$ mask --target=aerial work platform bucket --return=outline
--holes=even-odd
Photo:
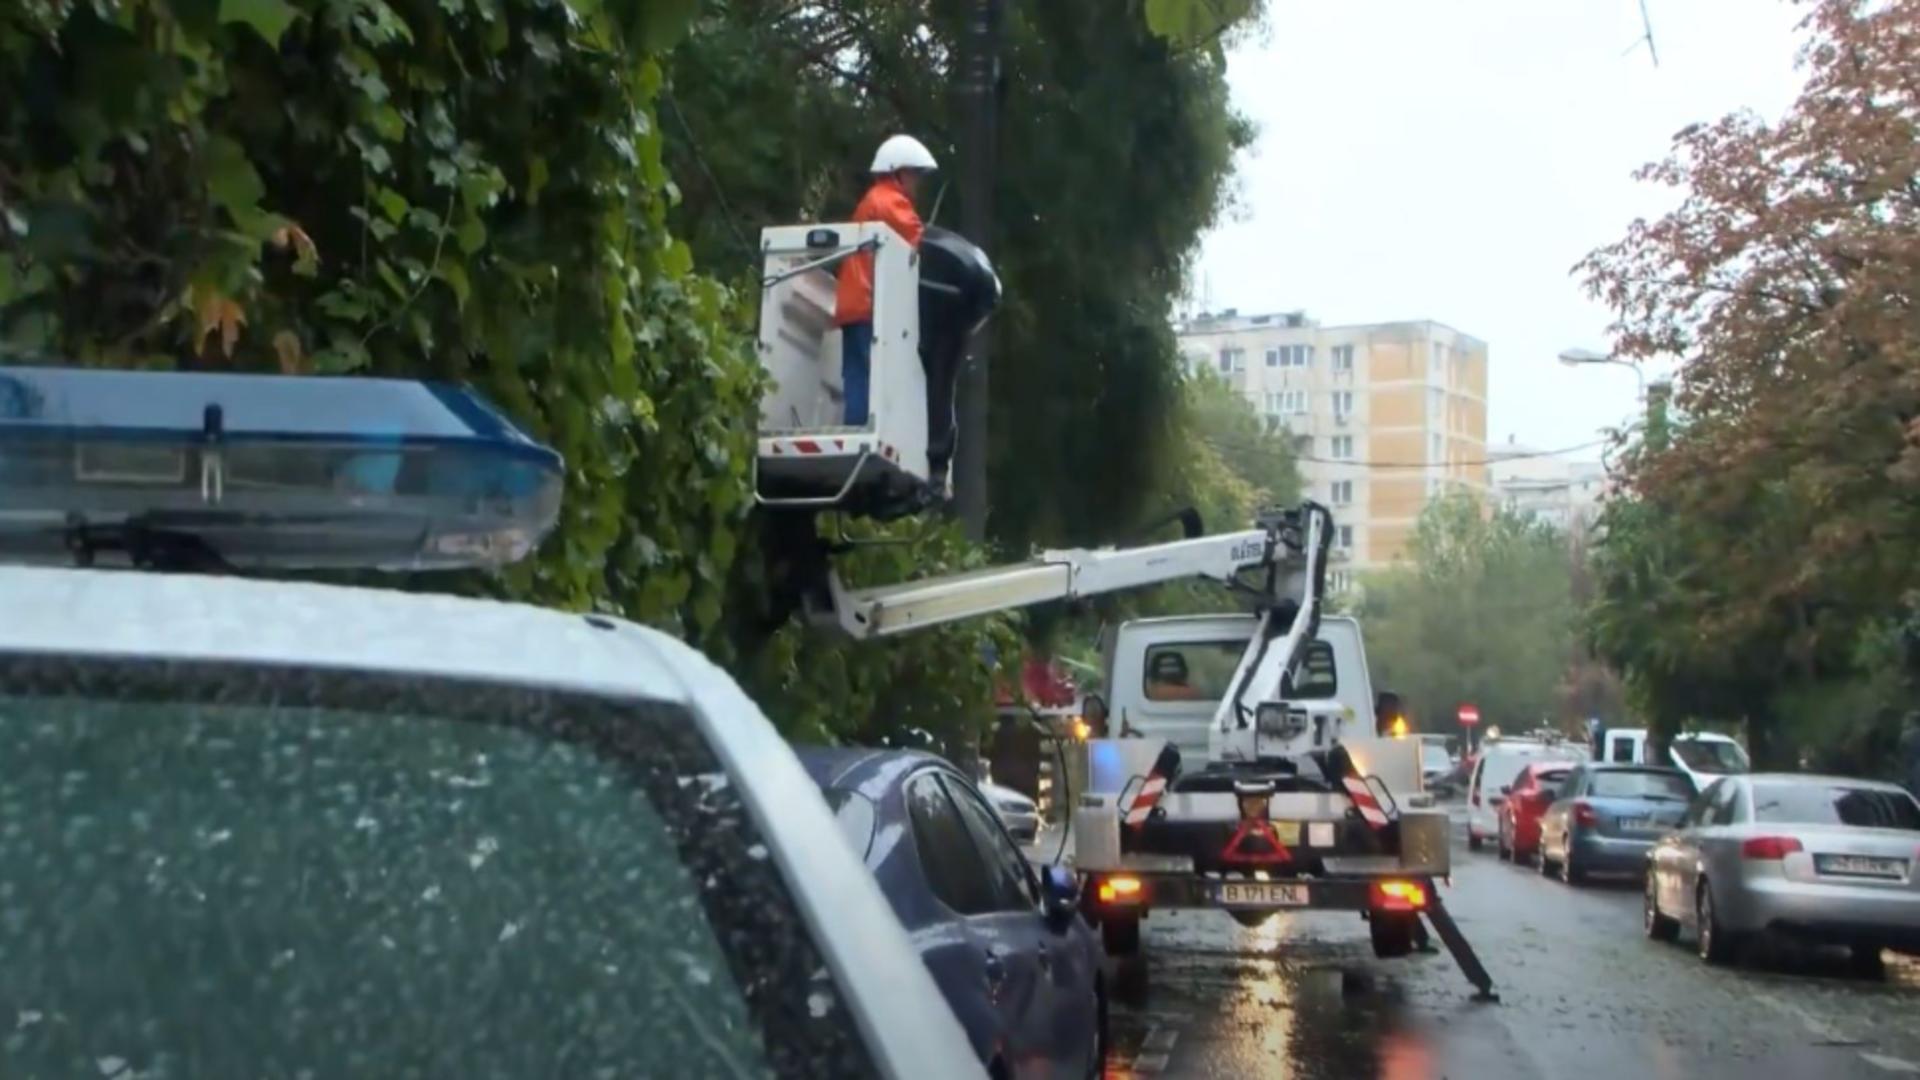
[[[762,507],[811,511],[833,510],[882,517],[901,516],[945,496],[945,466],[954,448],[953,386],[966,341],[999,300],[999,282],[982,252],[950,231],[929,227],[918,253],[886,224],[869,223],[771,227],[762,232],[763,290],[757,349],[771,386],[762,400],[755,495]],[[874,258],[873,340],[868,423],[846,425],[840,330],[834,319],[835,274],[842,261],[862,251]],[[927,320],[928,338],[922,341],[922,319]]]

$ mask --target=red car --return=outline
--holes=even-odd
[[[1533,857],[1539,849],[1542,817],[1558,796],[1559,790],[1571,771],[1571,763],[1564,761],[1541,761],[1526,765],[1509,788],[1502,789],[1503,798],[1498,811],[1498,853],[1501,858],[1516,861]]]

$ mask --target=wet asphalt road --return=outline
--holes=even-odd
[[[1463,832],[1456,828],[1455,875],[1442,897],[1496,981],[1499,1004],[1480,1003],[1445,951],[1393,961],[1376,961],[1357,915],[1329,913],[1286,914],[1250,930],[1215,912],[1159,914],[1145,923],[1144,969],[1133,972],[1125,1001],[1115,1002],[1108,1078],[1379,1078],[1383,1080],[1627,1077],[1763,1080],[1920,1077],[1920,960],[1889,955],[1887,979],[1872,983],[1847,976],[1842,956],[1788,952],[1758,957],[1732,969],[1709,968],[1693,954],[1690,934],[1677,945],[1658,945],[1642,936],[1637,881],[1572,887],[1465,849]]]

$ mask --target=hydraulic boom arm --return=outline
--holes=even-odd
[[[847,590],[835,575],[829,578],[833,623],[858,640],[885,637],[962,619],[1054,601],[1076,599],[1197,577],[1244,588],[1257,594],[1263,611],[1291,600],[1302,610],[1318,611],[1319,569],[1316,547],[1324,541],[1327,510],[1309,502],[1299,508],[1263,518],[1255,529],[1130,548],[1067,549],[1046,551],[1025,564],[900,584]]]

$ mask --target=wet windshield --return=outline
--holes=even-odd
[[[1664,772],[1617,770],[1594,772],[1590,787],[1590,794],[1597,797],[1641,798],[1671,800],[1685,802],[1694,796],[1693,786],[1684,775]]]
[[[0,667],[0,958],[0,1009],[14,1025],[3,1050],[9,1075],[88,1076],[109,1057],[142,1076],[455,1075],[838,1076],[867,1070],[847,1013],[731,781],[685,711],[664,705],[445,683],[303,672],[15,661]]]
[[[1755,817],[1759,822],[1783,824],[1838,825],[1920,831],[1920,805],[1903,792],[1826,783],[1795,783],[1791,784],[1756,784],[1753,792]]]
[[[1720,775],[1744,773],[1750,768],[1746,752],[1736,743],[1713,740],[1678,739],[1672,743],[1672,753],[1687,767],[1698,772]]]

